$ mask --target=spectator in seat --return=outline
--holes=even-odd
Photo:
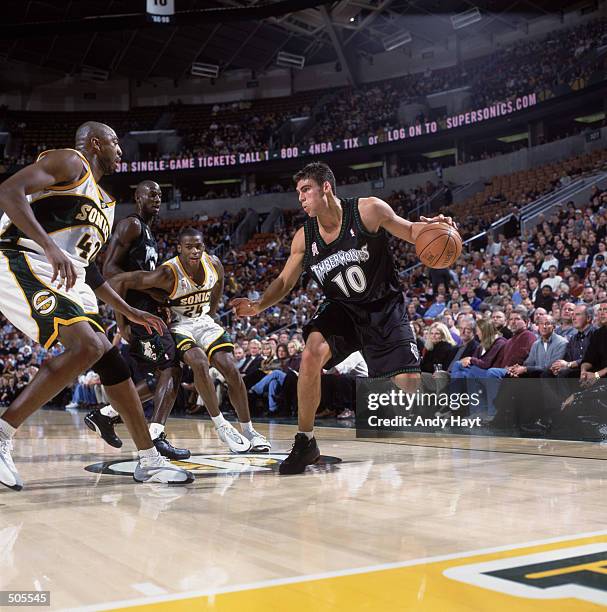
[[[484,298],[483,303],[491,308],[496,307],[503,307],[504,303],[504,299],[502,295],[499,294],[499,283],[496,281],[494,281],[489,284],[489,294]]]
[[[250,388],[250,393],[261,396],[268,392],[268,416],[273,416],[277,415],[279,408],[279,403],[278,396],[287,373],[282,370],[288,358],[288,350],[286,345],[278,345],[275,354],[273,345],[269,340],[262,343],[262,354],[263,358],[259,368],[263,376],[259,381]]]
[[[593,287],[586,285],[583,290],[582,297],[582,303],[588,305],[594,305],[595,301],[595,291]]]
[[[496,364],[507,341],[495,326],[491,320],[483,319],[478,322],[478,329],[480,341],[474,352],[471,356],[464,356],[460,359],[452,364],[451,373],[451,378],[465,378],[479,376],[479,370],[487,370]]]
[[[260,369],[263,358],[261,354],[261,342],[256,339],[249,340],[248,347],[247,346],[249,352],[239,370],[243,377],[247,389],[249,389],[257,382],[263,378],[263,374]]]
[[[576,327],[574,321],[576,310],[576,305],[570,301],[565,301],[560,308],[560,319],[559,324],[554,331],[568,340],[577,334],[579,330]]]
[[[534,304],[536,308],[542,308],[546,310],[546,312],[551,312],[553,304],[555,300],[553,295],[552,288],[548,285],[543,285],[535,300]]]
[[[434,323],[428,328],[423,355],[421,362],[422,382],[425,389],[434,392],[440,393],[448,383],[449,378],[447,372],[449,366],[456,352],[456,344],[446,326],[442,323]]]
[[[486,369],[476,368],[467,376],[479,380],[487,379],[485,384],[487,396],[487,408],[490,414],[493,410],[494,402],[498,387],[495,381],[505,377],[510,367],[524,363],[536,338],[532,331],[527,329],[529,322],[529,315],[524,307],[516,307],[511,313],[509,319],[509,327],[513,334],[512,338],[506,341],[493,365]]]
[[[491,320],[497,332],[503,336],[507,340],[511,338],[513,334],[506,324],[507,322],[506,316],[503,310],[497,308],[492,311],[491,316]]]
[[[583,357],[580,369],[580,384],[585,387],[590,387],[598,382],[598,380],[607,376],[607,302],[599,305],[597,311],[597,319],[598,327],[591,335],[588,346]]]
[[[504,381],[495,400],[495,404],[497,411],[491,426],[500,429],[510,429],[517,426],[524,431],[527,426],[536,423],[550,408],[544,400],[552,398],[544,393],[547,386],[535,383],[527,384],[514,384]],[[538,378],[550,372],[550,368],[554,362],[563,358],[567,347],[567,341],[562,337],[554,333],[555,324],[552,315],[543,315],[538,324],[540,336],[533,344],[528,355],[523,364],[516,364],[507,368],[507,378]]]
[[[447,371],[451,373],[454,366],[461,360],[474,355],[477,350],[479,343],[475,336],[477,327],[473,318],[461,316],[458,322],[458,328],[461,339],[461,343],[458,347],[447,369]]]
[[[561,276],[557,275],[557,266],[551,265],[548,271],[548,277],[543,280],[541,284],[541,288],[547,285],[551,287],[552,293],[556,292],[563,280]]]
[[[575,333],[569,336],[566,350],[563,358],[555,361],[550,367],[550,371],[543,374],[546,379],[556,377],[560,381],[555,385],[548,385],[547,390],[552,395],[554,405],[560,405],[561,401],[574,390],[576,386],[571,382],[579,380],[582,360],[590,342],[590,338],[595,330],[592,324],[594,310],[591,306],[579,305],[574,307],[573,329]]]

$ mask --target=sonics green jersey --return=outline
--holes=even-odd
[[[200,262],[204,270],[204,279],[201,285],[197,284],[184,269],[178,256],[173,258],[162,264],[171,268],[174,279],[173,290],[169,297],[169,302],[173,317],[173,321],[177,323],[205,315],[209,312],[212,291],[218,280],[219,276],[209,255],[205,252],[202,256]]]
[[[51,186],[27,197],[37,220],[54,241],[75,263],[85,266],[93,260],[110,235],[114,220],[115,202],[112,197],[97,185],[88,162],[80,152],[75,151],[82,160],[84,175],[71,184]],[[26,237],[5,213],[0,220],[0,249],[31,251],[43,254],[42,248],[35,242]],[[49,151],[40,154],[37,161],[44,157]]]

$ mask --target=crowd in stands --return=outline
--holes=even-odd
[[[595,49],[607,41],[607,20],[603,18],[562,31],[553,32],[545,38],[513,45],[495,53],[487,59],[484,70],[475,81],[473,92],[474,101],[477,107],[487,106],[494,102],[516,96],[521,96],[530,92],[550,91],[556,94],[560,85],[570,85],[587,78],[600,67],[601,63],[584,62],[583,59],[592,59]]]
[[[388,130],[403,126],[397,115],[402,103],[413,102],[429,94],[470,85],[470,99],[464,111],[488,106],[495,102],[533,93],[545,92],[543,98],[559,94],[559,86],[581,86],[581,81],[603,67],[601,58],[594,62],[582,62],[607,37],[607,19],[602,18],[564,31],[556,31],[542,39],[529,42],[520,42],[455,68],[431,70],[394,79],[367,84],[355,89],[337,91],[325,107],[317,110],[315,129],[308,136],[308,143],[331,141],[363,135],[377,135],[380,142],[386,139]],[[416,123],[422,124],[431,119],[439,119],[428,110],[417,117]]]
[[[459,87],[469,86],[470,97],[463,110],[475,109],[495,102],[531,93],[542,93],[542,99],[584,86],[592,74],[605,67],[595,50],[607,39],[607,19],[601,18],[568,29],[555,31],[541,39],[519,42],[488,55],[464,62],[455,67],[431,69],[393,79],[364,84],[357,88],[341,87],[326,90],[319,105],[319,91],[304,91],[285,97],[198,106],[175,103],[163,108],[135,108],[128,112],[102,112],[98,119],[111,124],[120,136],[131,130],[153,128],[162,113],[171,118],[167,127],[177,129],[183,138],[179,156],[217,155],[279,148],[283,144],[311,144],[365,135],[376,135],[383,143],[389,130],[402,126],[397,113],[402,104],[422,100],[426,95]],[[19,152],[3,162],[5,166],[28,163],[44,148],[71,146],[75,127],[90,117],[82,113],[54,113],[52,122],[48,121],[48,113],[0,110],[0,127],[11,132],[14,139],[22,144]],[[314,120],[312,130],[303,132],[300,140],[294,143],[280,136],[279,131],[291,118],[311,116]],[[417,115],[416,123],[444,119],[429,108]]]

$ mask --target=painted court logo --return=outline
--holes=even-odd
[[[55,309],[57,305],[57,298],[53,293],[47,290],[42,290],[37,292],[33,295],[31,300],[34,310],[39,314],[45,316],[51,314]]]
[[[603,605],[607,604],[607,542],[582,546],[568,547],[522,556],[483,563],[459,566],[444,571],[444,575],[455,580],[512,596],[548,600],[570,598]]]
[[[186,461],[172,461],[172,464],[181,467],[190,471],[198,477],[204,476],[237,475],[247,473],[265,473],[270,474],[277,471],[280,464],[289,455],[285,453],[266,453],[234,455],[229,453],[207,454],[193,455]],[[86,466],[86,470],[91,472],[115,475],[132,476],[138,463],[133,460],[118,460]],[[341,459],[330,456],[321,456],[317,465],[326,466],[340,463]]]

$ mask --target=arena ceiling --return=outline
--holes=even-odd
[[[0,38],[0,84],[16,83],[23,75],[13,69],[15,63],[25,64],[41,78],[48,80],[64,74],[76,75],[93,68],[104,78],[127,77],[142,80],[158,77],[181,79],[188,76],[193,62],[217,63],[222,71],[243,67],[258,74],[273,66],[279,51],[305,56],[306,65],[333,61],[348,64],[356,54],[369,57],[384,50],[382,41],[391,34],[408,30],[412,36],[411,46],[443,45],[454,31],[449,16],[478,6],[482,12],[482,20],[457,32],[460,37],[486,36],[525,27],[525,23],[542,15],[572,9],[572,3],[559,0],[464,1],[458,0],[342,0],[330,2],[307,0],[176,0],[177,15],[174,25],[151,24],[144,17],[145,0],[3,0]]]

